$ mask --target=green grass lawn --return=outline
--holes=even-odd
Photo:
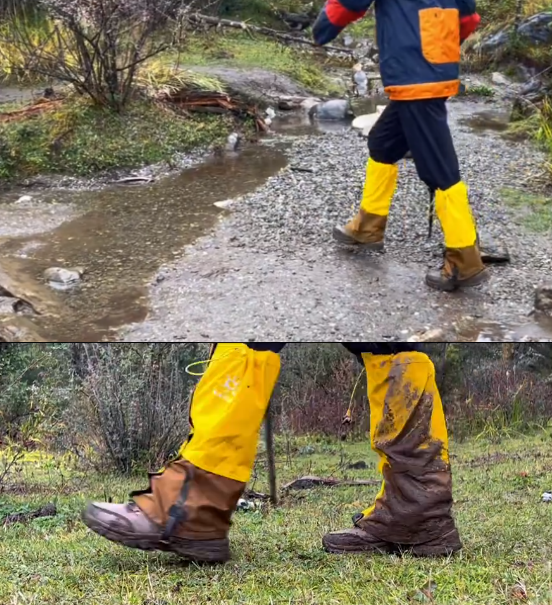
[[[454,558],[441,560],[418,560],[408,557],[337,556],[325,554],[319,545],[324,531],[351,526],[351,516],[370,503],[378,487],[319,488],[290,495],[277,509],[237,513],[232,531],[233,559],[224,566],[187,565],[166,554],[149,554],[122,548],[90,533],[79,520],[80,511],[88,498],[123,500],[130,489],[141,487],[143,482],[74,471],[61,459],[47,458],[26,461],[19,479],[24,481],[19,493],[13,489],[0,497],[0,516],[57,501],[58,516],[0,528],[0,603],[7,605],[39,604],[134,605],[202,604],[206,603],[383,604],[427,603],[446,604],[474,603],[485,605],[520,603],[526,589],[528,604],[552,604],[552,505],[541,502],[543,491],[552,490],[552,437],[549,432],[506,440],[496,445],[480,440],[453,446],[456,514],[465,545],[464,551]],[[377,477],[376,460],[366,443],[343,443],[311,440],[312,447],[295,448],[290,456],[281,445],[277,462],[279,483],[307,474],[368,479]],[[261,457],[255,490],[267,490]],[[359,471],[346,471],[347,463],[365,460],[369,468]],[[420,590],[431,583],[435,590],[427,596]]]
[[[552,231],[552,200],[549,196],[540,195],[540,196],[513,189],[503,189],[502,196],[507,205],[516,210],[519,222],[529,230],[539,233],[546,233]]]

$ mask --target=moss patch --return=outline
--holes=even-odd
[[[540,196],[513,189],[503,189],[501,193],[505,203],[516,210],[520,221],[525,227],[534,232],[543,233],[552,232],[552,198],[544,196]]]
[[[16,178],[45,173],[70,174],[84,176],[105,170],[117,168],[131,168],[169,160],[178,152],[184,152],[225,138],[232,122],[219,116],[183,117],[168,108],[147,101],[133,102],[123,114],[117,114],[94,107],[83,99],[69,99],[58,109],[23,121],[0,124],[0,178]]]

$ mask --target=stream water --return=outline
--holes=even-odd
[[[286,165],[286,158],[280,149],[264,145],[243,150],[240,154],[211,159],[200,165],[162,179],[153,184],[136,186],[111,186],[99,191],[61,191],[45,193],[43,202],[67,203],[85,210],[82,214],[45,233],[6,239],[0,246],[0,254],[8,265],[12,276],[23,293],[48,302],[48,311],[57,306],[57,312],[28,318],[43,337],[53,340],[93,341],[114,339],[117,327],[144,319],[148,309],[147,285],[161,265],[182,254],[184,247],[213,227],[223,211],[214,206],[215,202],[237,197],[253,190]],[[85,269],[85,277],[76,288],[63,292],[53,291],[43,283],[42,272],[52,266],[71,267],[79,266]]]

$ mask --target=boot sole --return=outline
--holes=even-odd
[[[448,282],[434,281],[431,279],[426,277],[426,285],[436,290],[450,292],[461,289],[478,286],[486,282],[490,279],[490,274],[486,268],[477,274],[467,279],[455,282]]]
[[[383,251],[384,247],[384,242],[378,242],[366,243],[359,241],[348,235],[335,226],[332,233],[332,234],[335,241],[342,244],[361,247],[367,250],[378,251]]]
[[[116,531],[111,527],[100,522],[94,517],[87,514],[85,509],[81,517],[85,525],[95,533],[115,543],[129,547],[146,551],[157,551],[170,552],[192,561],[212,563],[224,563],[230,559],[229,539],[197,540],[175,537],[166,542],[162,542],[156,534],[137,536]]]

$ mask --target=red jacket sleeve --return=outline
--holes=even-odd
[[[460,18],[460,37],[462,43],[464,41],[475,32],[479,25],[481,21],[480,17],[477,13]]]
[[[313,34],[315,42],[320,45],[324,45],[335,39],[344,28],[355,21],[363,17],[374,0],[327,0],[313,27]]]

